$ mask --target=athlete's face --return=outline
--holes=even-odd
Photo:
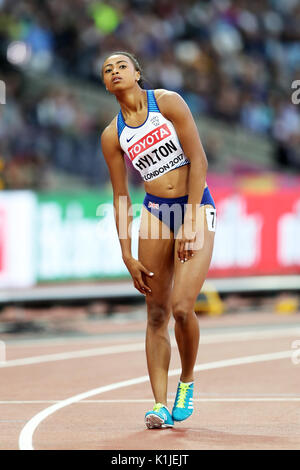
[[[136,70],[131,60],[127,56],[121,55],[113,55],[108,58],[104,62],[102,70],[102,74],[104,82],[106,89],[112,93],[123,90],[130,87],[134,86],[136,82],[140,79],[140,72]]]

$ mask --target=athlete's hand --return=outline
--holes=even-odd
[[[178,242],[177,253],[179,261],[183,263],[190,259],[194,256],[194,252],[195,246],[194,246],[196,238],[196,233],[193,229],[193,222],[190,220],[185,220],[178,237]]]
[[[151,293],[151,290],[144,280],[145,276],[153,277],[154,273],[150,272],[147,268],[145,268],[141,262],[131,257],[131,258],[124,260],[124,262],[133,280],[134,286],[136,289],[144,295],[146,295],[146,293]]]

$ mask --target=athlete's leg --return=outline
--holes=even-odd
[[[182,263],[178,260],[177,253],[177,249],[178,239],[175,243],[175,263],[174,285],[172,295],[172,310],[175,321],[175,334],[181,360],[182,370],[180,380],[183,382],[190,382],[194,380],[193,373],[198,351],[200,333],[198,320],[194,310],[195,302],[203,284],[207,274],[211,260],[213,249],[215,232],[208,230],[208,228],[204,209],[212,206],[207,205],[199,207],[199,212],[197,232],[198,249],[194,251],[194,256],[186,262]]]
[[[169,238],[163,239],[161,230],[166,228],[158,218],[153,215],[143,207],[142,211],[141,220],[139,242],[139,260],[155,275],[151,278],[147,277],[146,282],[151,289],[151,293],[146,295],[147,313],[146,346],[146,356],[149,375],[154,397],[156,403],[162,403],[167,405],[167,392],[168,374],[171,352],[170,340],[168,329],[168,325],[171,313],[171,294],[174,266],[174,242],[173,233],[168,231]]]

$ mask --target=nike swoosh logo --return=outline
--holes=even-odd
[[[129,139],[127,139],[127,143],[131,141],[135,135],[134,135]]]

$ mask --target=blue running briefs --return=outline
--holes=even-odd
[[[188,200],[188,195],[176,198],[163,198],[159,197],[146,193],[143,204],[147,210],[162,221],[169,227],[172,232],[176,233],[181,225],[183,224],[185,211]],[[210,204],[215,208],[215,204],[211,194],[207,186],[204,190],[203,195],[200,206]]]

